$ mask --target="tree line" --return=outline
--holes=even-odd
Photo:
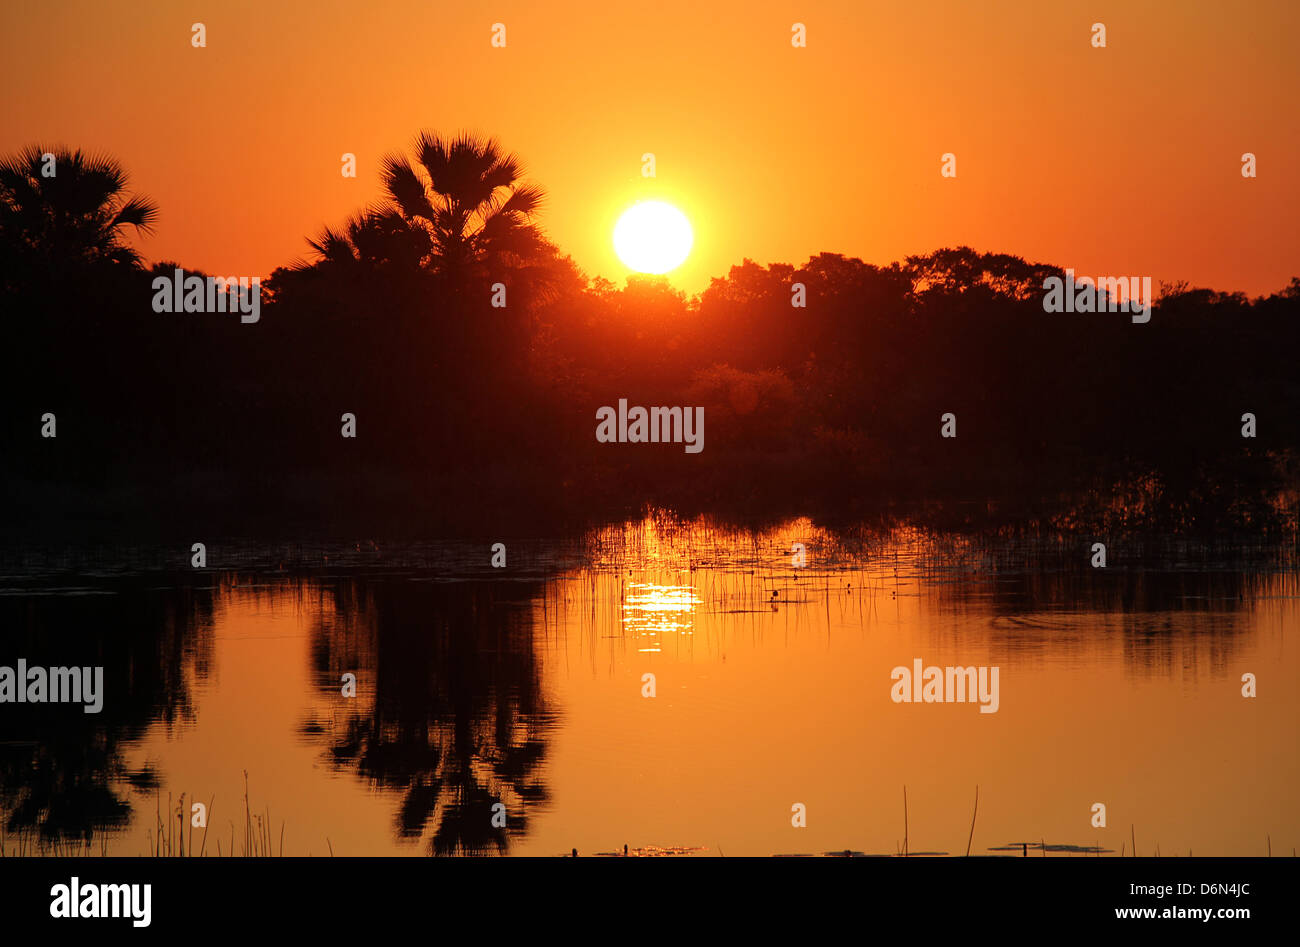
[[[799,513],[846,521],[929,510],[960,524],[1000,514],[1020,522],[1294,530],[1295,451],[1300,442],[1293,354],[1300,339],[1300,279],[1264,298],[1179,285],[1162,287],[1149,323],[1135,325],[1127,313],[1045,313],[1042,287],[1063,268],[958,246],[879,265],[827,252],[799,264],[741,262],[690,298],[662,278],[632,277],[622,286],[584,274],[540,229],[545,192],[523,179],[522,163],[493,139],[421,133],[408,154],[384,160],[377,203],[307,239],[306,258],[284,264],[263,281],[261,318],[251,326],[228,314],[153,312],[153,279],[192,268],[170,260],[148,265],[130,247],[131,232],[163,226],[160,208],[130,190],[126,173],[113,159],[65,149],[29,148],[0,164],[0,285],[7,325],[0,434],[13,523],[171,524],[176,516],[252,530],[379,526],[428,532],[473,530],[495,521],[541,529],[633,513],[648,504],[755,520]],[[672,445],[597,444],[596,410],[621,398],[638,405],[703,405],[708,446],[698,455]],[[41,436],[46,415],[56,418],[56,437]],[[343,415],[353,416],[356,437],[343,438]]]

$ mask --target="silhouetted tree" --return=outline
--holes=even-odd
[[[32,267],[46,274],[71,264],[105,262],[137,265],[140,257],[124,242],[127,227],[148,233],[159,214],[155,205],[141,196],[127,196],[127,174],[115,160],[82,152],[31,146],[0,163],[0,247],[7,258],[4,275],[11,278],[19,267]]]
[[[415,163],[398,154],[383,158],[383,180],[388,196],[407,223],[426,229],[432,245],[428,265],[453,277],[463,276],[479,264],[519,264],[543,249],[543,238],[532,222],[543,201],[542,188],[520,182],[522,170],[518,157],[502,151],[497,141],[463,134],[451,139],[423,131],[415,142]]]
[[[412,226],[399,214],[391,210],[367,210],[353,216],[340,231],[327,227],[315,238],[307,242],[319,257],[319,265],[338,268],[344,276],[355,275],[355,268],[362,266],[373,268],[388,265],[411,269],[418,267],[429,255],[431,247],[428,235],[422,228]],[[312,264],[298,264],[297,269],[306,268]]]

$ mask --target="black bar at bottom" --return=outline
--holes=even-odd
[[[1294,920],[1292,905],[1300,861],[1293,858],[910,858],[660,858],[494,859],[286,858],[280,859],[0,858],[0,922],[7,933],[32,927],[133,936],[206,933],[377,934],[392,925],[427,924],[430,937],[445,935],[450,928],[487,937],[552,933],[572,936],[677,926],[688,912],[724,925],[730,935],[746,931],[770,935],[780,928],[829,931],[828,926],[918,925],[926,932],[1009,932],[1024,924],[1042,925],[1044,935],[1084,927],[1184,934],[1196,928],[1220,936]]]

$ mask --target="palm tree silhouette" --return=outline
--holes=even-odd
[[[320,263],[345,270],[360,265],[373,267],[390,263],[416,269],[430,253],[430,239],[423,229],[410,226],[402,216],[393,210],[368,209],[353,216],[338,230],[326,226],[317,237],[306,242],[320,257]],[[292,269],[308,269],[313,264],[298,263]]]
[[[522,168],[516,155],[503,153],[496,139],[462,134],[450,139],[425,131],[416,138],[414,164],[401,155],[389,155],[382,160],[382,179],[391,202],[406,222],[430,234],[429,267],[453,278],[463,278],[481,265],[514,265],[545,249],[546,243],[532,222],[545,197],[539,186],[521,183]]]
[[[126,195],[127,173],[115,159],[82,152],[31,146],[0,162],[0,244],[23,264],[55,270],[66,264],[108,262],[138,266],[140,256],[125,242],[127,228],[134,227],[137,232],[150,233],[158,213],[157,206],[143,197]],[[53,155],[52,164],[44,155]]]

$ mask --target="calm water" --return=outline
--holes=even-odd
[[[837,537],[800,520],[758,535],[649,519],[563,543],[509,543],[506,569],[489,568],[489,543],[276,548],[210,543],[207,571],[188,569],[188,550],[0,555],[0,665],[104,665],[105,710],[0,703],[0,789],[5,851],[146,854],[192,800],[211,804],[208,830],[186,828],[185,843],[210,854],[245,851],[247,829],[289,855],[622,852],[754,855],[851,851],[891,855],[903,848],[906,785],[908,851],[965,854],[976,787],[980,787],[972,854],[1043,842],[1054,855],[1085,849],[1187,855],[1289,854],[1300,844],[1299,653],[1292,639],[1300,593],[1293,549],[1113,543],[1106,570],[1089,568],[1090,540],[965,539],[917,532]],[[984,715],[974,703],[894,703],[892,669],[923,664],[999,667],[999,711]],[[1258,697],[1242,697],[1242,674],[1257,675]],[[1091,827],[1096,802],[1107,805],[1107,828]],[[792,566],[794,542],[806,544],[806,567]],[[806,807],[806,828],[791,827],[793,805]],[[492,826],[494,804],[505,804],[506,829]],[[356,697],[342,695],[344,674],[356,674]],[[655,674],[656,696],[643,697],[644,675]]]

